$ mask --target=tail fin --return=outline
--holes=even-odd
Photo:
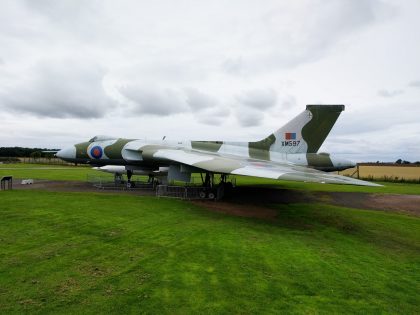
[[[316,153],[319,149],[326,138],[341,113],[345,107],[344,105],[307,105],[305,110],[281,128],[263,140],[249,143],[250,153],[254,150],[264,150],[282,153]]]

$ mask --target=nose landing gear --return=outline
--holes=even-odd
[[[131,182],[131,178],[133,174],[133,171],[131,170],[127,170],[127,181],[126,185],[127,189],[129,189],[133,187],[134,187],[134,183]]]

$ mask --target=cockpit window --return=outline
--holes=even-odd
[[[118,138],[109,136],[102,135],[98,135],[94,137],[89,140],[89,142],[104,141],[109,140],[113,140]]]

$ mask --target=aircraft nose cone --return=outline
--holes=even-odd
[[[70,146],[72,147],[68,147],[61,150],[56,153],[56,156],[61,159],[75,159],[76,157],[76,150],[75,146]]]

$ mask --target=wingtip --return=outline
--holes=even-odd
[[[369,182],[368,181],[369,185],[367,186],[376,187],[383,187],[385,186],[380,184]]]
[[[355,184],[360,186],[377,187],[383,187],[383,185],[372,182],[361,180],[356,180],[358,181],[353,184]]]

